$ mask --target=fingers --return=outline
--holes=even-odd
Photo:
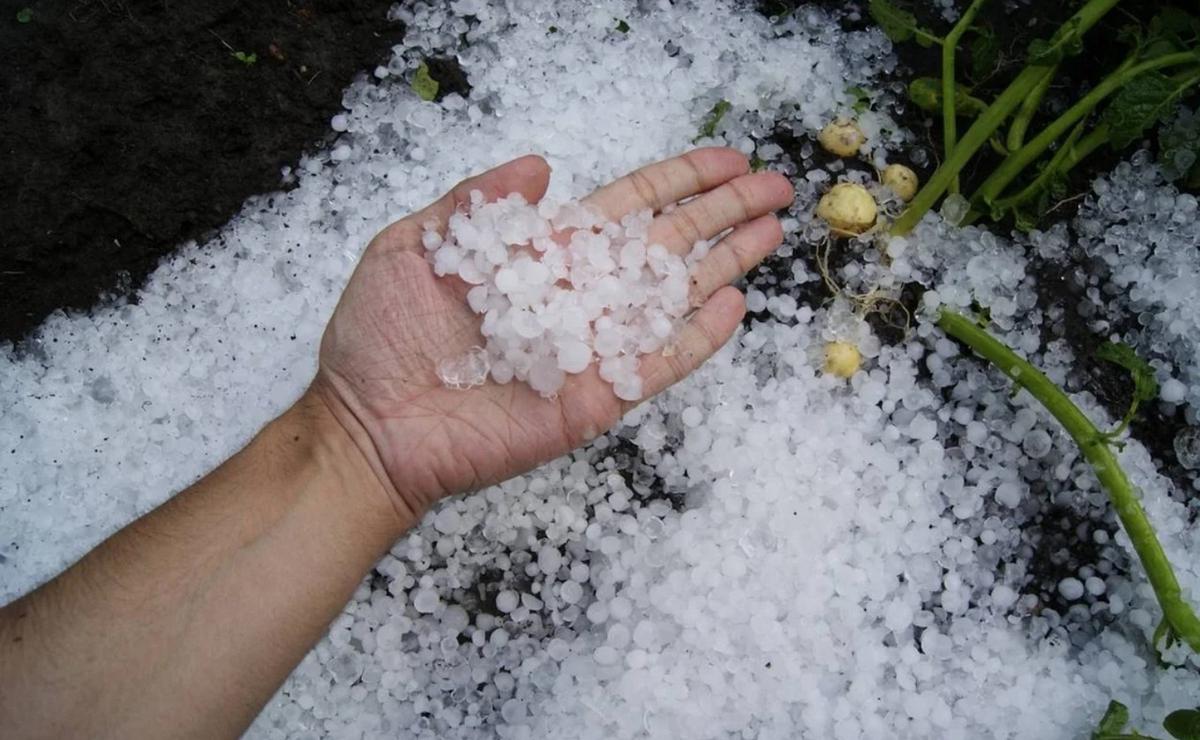
[[[642,357],[638,368],[643,382],[643,399],[650,398],[687,376],[725,344],[737,329],[745,313],[744,297],[737,289],[728,286],[715,291],[707,301],[690,319],[667,350]],[[637,402],[626,402],[622,408],[626,411]]]
[[[628,213],[648,209],[657,212],[666,206],[688,197],[705,192],[731,179],[749,172],[749,163],[746,156],[735,150],[727,148],[712,147],[696,149],[679,156],[643,167],[599,189],[586,198],[583,202],[596,208],[608,219],[616,220]]]
[[[793,201],[793,190],[787,178],[777,173],[763,172],[737,177],[667,213],[659,215],[650,226],[648,242],[662,244],[675,254],[686,254],[697,241],[711,239],[725,230],[785,207]]]
[[[400,248],[413,249],[420,247],[420,234],[424,231],[425,225],[432,221],[443,227],[456,209],[469,203],[471,191],[479,190],[487,201],[493,201],[515,192],[521,194],[530,204],[539,201],[544,195],[549,184],[550,168],[543,158],[536,155],[526,155],[460,182],[441,198],[425,208],[388,226],[376,239],[386,245]]]
[[[693,267],[691,274],[690,302],[692,306],[701,306],[719,289],[732,283],[757,265],[777,248],[783,239],[782,228],[778,219],[772,214],[767,214],[740,225],[717,243],[706,257]]]

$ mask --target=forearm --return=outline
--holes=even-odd
[[[356,447],[319,400],[311,395],[266,427],[246,448],[201,481],[112,537],[54,580],[0,611],[0,724],[8,737],[231,737],[241,732],[347,601],[362,577],[411,521],[402,521]]]

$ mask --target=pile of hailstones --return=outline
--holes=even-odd
[[[445,358],[438,364],[438,375],[447,387],[466,388],[484,383],[488,376],[502,385],[516,378],[544,396],[552,397],[564,386],[566,375],[582,373],[598,357],[599,373],[621,399],[635,401],[643,397],[638,357],[667,348],[688,310],[688,264],[708,249],[705,243],[697,244],[687,261],[660,244],[646,243],[652,214],[649,210],[628,214],[618,223],[610,222],[580,202],[558,203],[545,199],[532,206],[517,193],[487,204],[478,191],[472,193],[469,211],[452,215],[443,236],[430,224],[424,232],[424,243],[437,276],[456,275],[471,286],[466,298],[470,309],[483,316],[481,330],[487,346],[471,348],[465,355]]]

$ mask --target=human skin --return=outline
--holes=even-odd
[[[57,577],[0,610],[0,727],[5,738],[189,738],[238,737],[337,615],[373,564],[439,499],[508,479],[572,450],[613,426],[633,404],[618,399],[594,368],[569,377],[556,399],[546,400],[520,382],[455,390],[444,387],[435,372],[436,363],[482,343],[479,319],[465,304],[466,285],[455,278],[436,278],[424,255],[420,236],[428,224],[439,228],[478,189],[489,201],[516,191],[532,202],[543,197],[550,170],[539,157],[527,156],[465,181],[437,202],[386,228],[368,246],[323,334],[317,376],[300,399],[229,460],[163,505],[116,533]],[[650,207],[656,214],[648,239],[683,255],[697,242],[731,230],[692,271],[691,300],[696,309],[669,351],[640,358],[646,396],[655,395],[693,370],[731,337],[744,314],[743,296],[729,284],[775,249],[783,235],[773,212],[790,204],[793,192],[785,177],[770,173],[750,174],[747,158],[731,149],[706,148],[648,166],[596,191],[585,200],[610,218]],[[697,196],[665,214],[661,208]]]

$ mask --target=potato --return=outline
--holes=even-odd
[[[882,172],[880,178],[882,184],[892,190],[895,195],[905,202],[909,202],[915,195],[919,186],[919,181],[915,172],[906,166],[899,164],[889,164]]]
[[[837,119],[825,125],[818,137],[819,143],[829,152],[840,157],[849,157],[857,155],[866,141],[866,137],[860,127],[853,121],[845,119]]]
[[[861,185],[850,183],[837,183],[820,200],[817,207],[816,215],[828,223],[834,236],[850,237],[862,234],[874,225],[878,212],[877,203],[869,191]]]
[[[862,357],[860,352],[854,344],[843,341],[830,341],[824,346],[824,371],[837,377],[845,379],[852,377],[859,369],[862,363]]]

